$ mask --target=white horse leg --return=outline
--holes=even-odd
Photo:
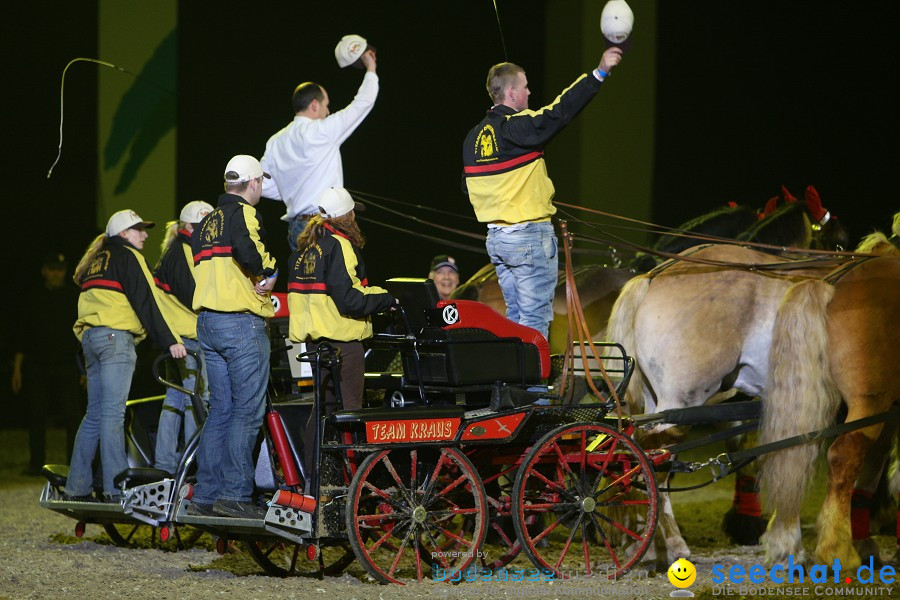
[[[793,564],[805,562],[805,552],[802,546],[799,510],[786,517],[781,517],[776,511],[771,518],[766,532],[760,539],[766,550],[765,563],[768,568],[777,564],[788,565],[788,556],[793,556]]]

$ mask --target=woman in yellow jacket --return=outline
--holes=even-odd
[[[135,345],[149,335],[157,345],[168,350],[174,358],[186,357],[185,348],[164,317],[160,309],[153,279],[141,251],[148,236],[147,230],[155,224],[144,220],[132,210],[123,210],[111,215],[105,231],[92,242],[76,268],[73,279],[81,288],[78,304],[78,316],[73,329],[83,348],[87,373],[88,407],[77,433],[66,488],[67,499],[71,501],[96,502],[100,500],[92,495],[93,481],[92,462],[99,446],[102,465],[103,501],[121,502],[121,491],[114,486],[113,478],[128,467],[124,438],[124,415],[136,359]]]

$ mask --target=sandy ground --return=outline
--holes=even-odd
[[[83,539],[73,537],[75,520],[41,508],[38,503],[41,479],[17,474],[25,460],[8,449],[24,442],[24,432],[0,431],[0,599],[112,598],[145,599],[239,598],[243,600],[277,598],[383,600],[423,598],[497,599],[514,598],[667,598],[674,589],[665,574],[650,573],[647,578],[613,583],[591,579],[549,582],[465,582],[455,585],[429,581],[402,586],[377,584],[368,580],[356,565],[341,577],[322,580],[298,577],[286,579],[264,576],[261,569],[240,550],[222,556],[213,551],[212,539],[201,538],[199,546],[186,550],[118,548],[110,544],[100,525],[89,525]],[[699,536],[688,537],[695,548],[692,560],[698,571],[698,580],[691,588],[698,597],[741,597],[737,585],[730,594],[712,587],[711,574],[713,564],[748,566],[763,561],[760,547],[715,548],[717,543],[703,537],[715,536],[715,527]],[[676,513],[695,513],[711,505],[727,504],[730,499],[730,481],[706,488],[704,493],[680,497]],[[894,586],[889,595],[886,589],[875,593],[882,597],[900,597],[900,586]],[[509,568],[529,566],[522,556]],[[891,541],[885,537],[882,541],[887,553]],[[805,526],[804,536],[812,538],[812,532]]]

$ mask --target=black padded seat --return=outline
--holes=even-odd
[[[451,405],[440,405],[436,406],[413,406],[388,408],[382,407],[367,408],[352,410],[337,411],[331,417],[337,423],[350,423],[372,421],[451,418],[462,417],[465,410],[465,406]]]
[[[41,473],[51,485],[58,487],[62,487],[66,485],[68,473],[69,473],[69,465],[53,464],[46,464],[41,468]]]
[[[157,482],[169,478],[173,478],[172,474],[164,470],[146,467],[139,467],[125,469],[114,477],[114,483],[117,487],[121,486],[122,482],[128,481],[130,487]]]

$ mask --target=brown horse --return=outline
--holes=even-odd
[[[767,408],[764,414],[762,441],[771,441],[827,427],[834,421],[842,400],[847,408],[847,422],[884,412],[900,399],[900,373],[895,352],[900,342],[900,259],[892,243],[880,248],[895,255],[860,260],[822,280],[800,282],[789,289],[777,313],[770,361]],[[857,568],[861,561],[852,541],[850,506],[853,487],[867,453],[885,426],[878,424],[838,436],[828,450],[829,475],[825,501],[819,514],[816,559],[827,564],[838,558],[843,568]],[[799,522],[799,512],[818,447],[812,443],[783,450],[764,462],[761,480],[774,513],[764,538],[768,563],[784,563],[792,554],[795,564],[803,559]]]

